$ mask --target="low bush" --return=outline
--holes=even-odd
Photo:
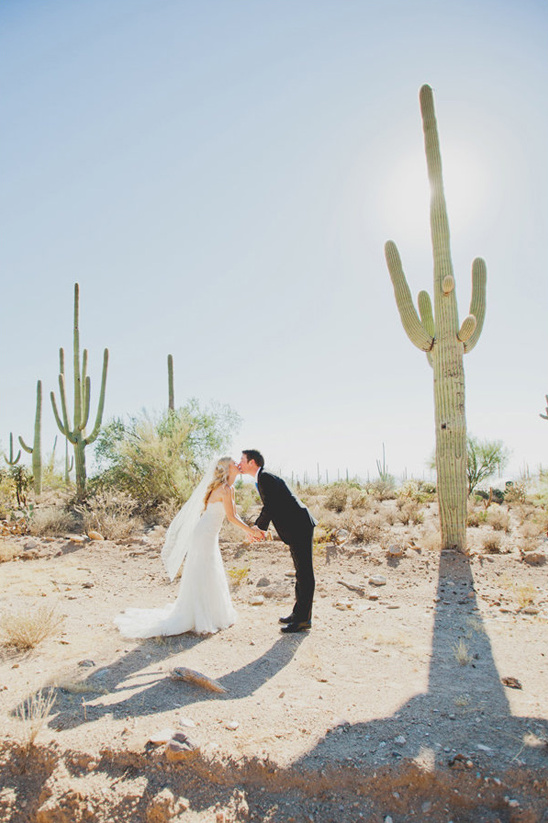
[[[143,522],[140,517],[136,515],[139,505],[129,494],[121,492],[116,493],[110,490],[96,493],[93,497],[88,498],[85,504],[76,507],[82,517],[83,530],[87,533],[91,530],[99,531],[105,539],[111,540],[124,539],[143,528]]]

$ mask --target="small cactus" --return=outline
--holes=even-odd
[[[431,187],[430,220],[434,262],[434,312],[429,294],[421,290],[418,296],[418,313],[414,306],[396,245],[390,240],[385,246],[385,254],[403,327],[411,341],[426,354],[434,373],[437,483],[443,548],[455,548],[464,552],[466,548],[467,458],[463,355],[473,349],[480,337],[485,315],[486,267],[482,258],[475,259],[472,266],[472,295],[469,314],[459,327],[454,275],[451,258],[449,227],[443,185],[441,157],[432,90],[426,85],[421,88],[420,99],[428,173]]]
[[[41,442],[41,426],[42,404],[42,383],[39,379],[37,382],[36,407],[33,447],[27,445],[21,436],[19,436],[19,441],[23,449],[28,453],[32,455],[32,465],[34,488],[35,493],[38,497],[41,493],[42,483],[42,465]]]
[[[546,405],[547,403],[546,410],[546,414],[539,413],[539,416],[544,419],[547,419],[548,421],[548,395],[545,395]]]

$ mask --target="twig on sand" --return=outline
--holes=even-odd
[[[205,689],[220,693],[224,693],[228,691],[217,681],[199,672],[183,667],[176,667],[171,672],[171,678],[177,680],[181,680],[192,683]]]
[[[341,585],[345,586],[346,588],[359,594],[362,596],[364,595],[365,591],[363,587],[353,585],[341,580],[336,581]]]

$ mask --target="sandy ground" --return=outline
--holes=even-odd
[[[277,618],[291,611],[294,580],[287,547],[276,541],[252,545],[232,542],[232,533],[225,533],[221,551],[233,581],[233,599],[239,615],[236,625],[213,636],[130,641],[121,637],[111,622],[126,606],[160,606],[174,598],[177,584],[168,583],[160,565],[161,529],[123,543],[12,538],[20,557],[0,565],[2,614],[23,610],[31,614],[55,604],[64,620],[54,634],[28,653],[1,647],[0,712],[3,730],[0,758],[0,819],[8,821],[207,821],[408,821],[548,821],[548,564],[529,566],[509,543],[503,554],[487,555],[472,548],[471,557],[424,548],[408,529],[394,525],[392,542],[403,550],[396,558],[378,545],[323,544],[315,554],[316,596],[312,631],[296,635],[281,635]],[[49,686],[55,687],[55,702],[32,747],[24,746],[28,725],[16,715],[24,700]],[[218,694],[169,676],[174,667],[189,667],[217,680],[227,691]],[[175,732],[185,733],[194,749],[183,761],[171,762],[161,742]],[[522,688],[511,688],[502,681],[516,677]]]

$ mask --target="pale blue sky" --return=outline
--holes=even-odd
[[[432,374],[424,356],[409,342],[401,326],[382,250],[387,238],[397,242],[412,291],[433,288],[425,163],[417,92],[424,82],[433,86],[440,134],[461,319],[468,313],[471,261],[481,255],[488,266],[488,310],[483,336],[466,361],[468,429],[480,437],[501,438],[512,451],[512,471],[548,463],[548,422],[539,419],[548,387],[548,140],[547,79],[548,7],[544,0],[463,0],[459,4],[442,0],[200,0],[4,0],[0,8],[2,299],[0,393],[0,440],[6,448],[10,431],[31,438],[37,377],[44,382],[44,446],[50,450],[56,431],[47,394],[56,387],[59,346],[71,352],[73,283],[81,283],[81,342],[89,348],[95,412],[103,348],[110,347],[106,416],[160,410],[167,404],[167,353],[174,355],[177,403],[191,397],[231,404],[244,421],[233,448],[262,448],[271,467],[313,475],[318,461],[324,471],[375,476],[384,441],[390,470],[421,475],[434,444]]]

